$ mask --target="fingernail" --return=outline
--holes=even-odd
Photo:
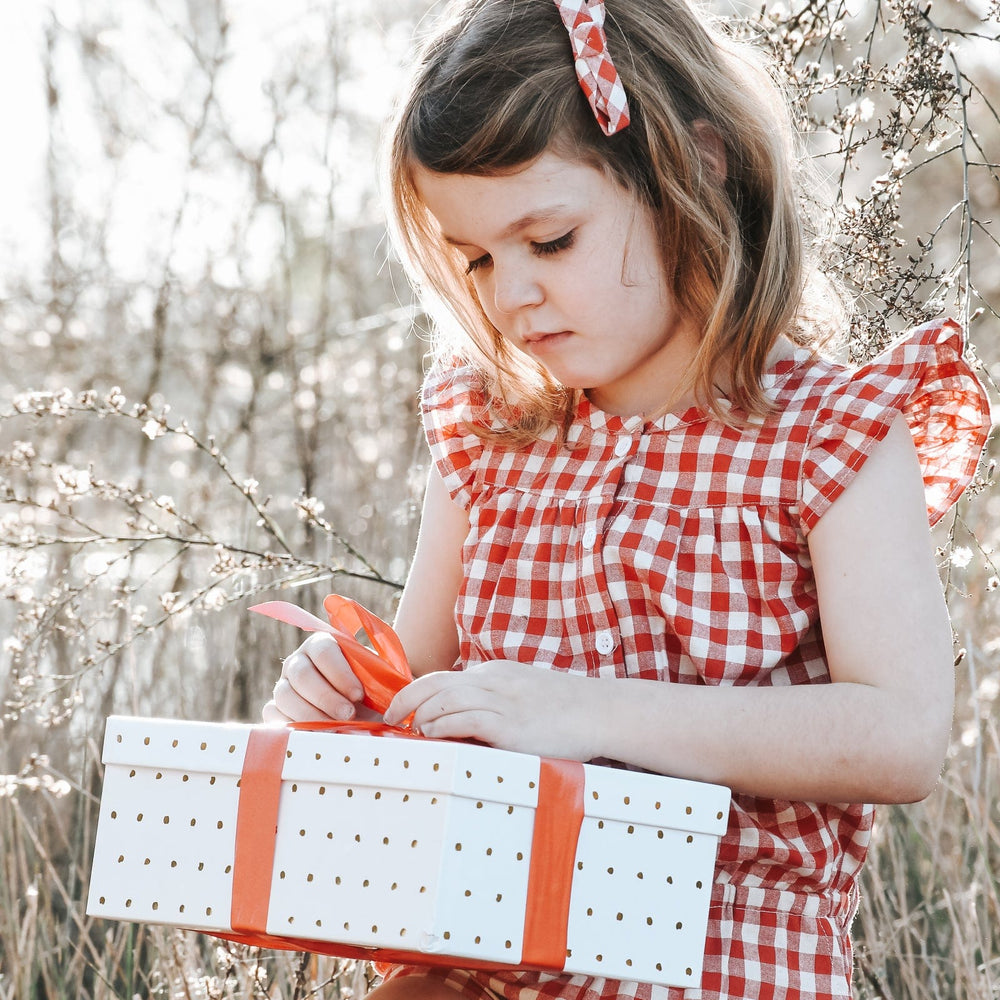
[[[352,705],[346,705],[338,708],[336,714],[336,716],[339,720],[346,721],[352,718],[354,714],[354,709]]]

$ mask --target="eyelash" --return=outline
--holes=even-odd
[[[540,257],[552,255],[571,248],[575,240],[575,230],[571,230],[564,235],[552,240],[540,243],[531,242],[531,252]],[[490,255],[484,255],[469,262],[466,268],[466,274],[470,275],[488,264]]]

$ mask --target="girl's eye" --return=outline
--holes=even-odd
[[[542,242],[534,242],[530,244],[532,253],[537,256],[553,255],[570,248],[575,240],[575,230],[571,230],[565,234],[553,240]],[[466,266],[466,274],[470,275],[492,263],[490,255],[485,254],[480,257],[469,261]]]
[[[532,243],[532,252],[537,256],[542,256],[555,254],[568,249],[573,245],[575,238],[575,230],[571,230],[562,236],[547,242],[536,243]]]

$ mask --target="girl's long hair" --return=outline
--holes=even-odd
[[[387,174],[393,235],[411,275],[443,330],[459,328],[464,336],[443,336],[438,349],[462,355],[479,370],[497,434],[522,441],[570,421],[577,394],[556,384],[539,364],[508,346],[480,306],[461,254],[444,244],[414,185],[414,166],[443,173],[494,175],[522,169],[547,150],[595,166],[652,209],[669,289],[680,314],[701,331],[700,346],[684,387],[721,419],[732,422],[734,410],[752,417],[767,414],[770,404],[760,384],[768,356],[780,334],[814,347],[834,332],[806,319],[802,293],[808,284],[804,233],[795,173],[796,156],[786,100],[769,75],[756,50],[727,36],[685,0],[607,0],[607,44],[628,96],[632,124],[611,138],[602,133],[576,79],[568,37],[553,0],[459,0],[424,49],[407,99],[398,110],[388,146]],[[704,149],[705,133],[725,147],[724,179]],[[729,407],[719,407],[714,385],[726,383]]]

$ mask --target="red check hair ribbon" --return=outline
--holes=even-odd
[[[617,71],[609,54],[604,26],[606,13],[603,0],[554,0],[569,34],[578,80],[604,133],[609,136],[625,128],[630,121],[627,97]]]

